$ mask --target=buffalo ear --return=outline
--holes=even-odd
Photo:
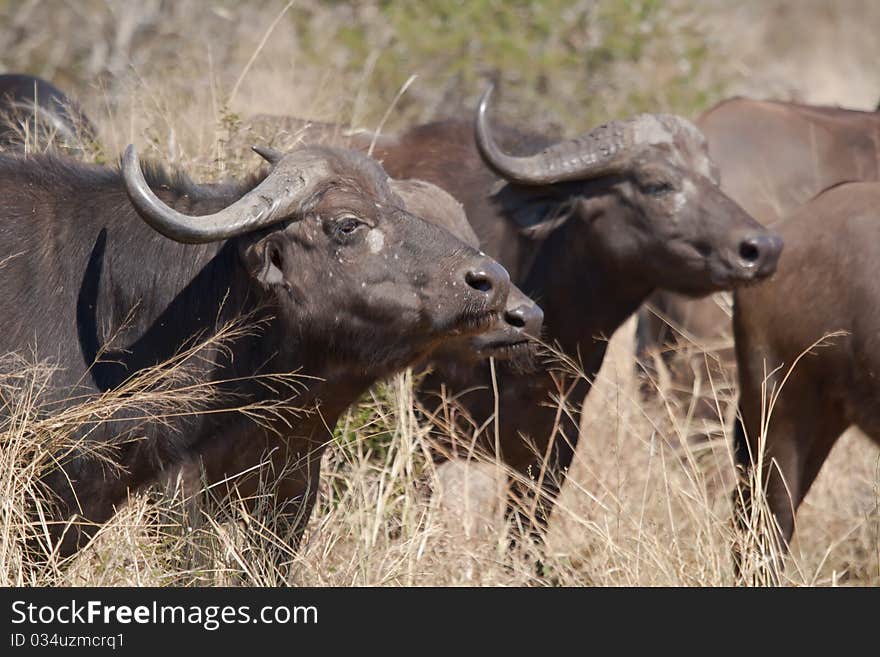
[[[547,202],[545,203],[535,203],[515,209],[510,215],[512,220],[516,225],[520,234],[525,238],[538,241],[544,240],[551,234],[566,223],[574,213],[574,205],[569,203],[563,204],[556,202]]]
[[[277,286],[287,287],[287,283],[284,277],[284,252],[277,240],[266,239],[251,243],[243,248],[243,257],[246,267],[252,276],[264,287],[268,289]]]
[[[543,240],[567,222],[574,213],[576,198],[562,192],[556,193],[551,185],[534,188],[512,185],[500,179],[492,191],[493,203],[499,205],[503,213],[516,227],[520,235],[528,239],[539,241]]]

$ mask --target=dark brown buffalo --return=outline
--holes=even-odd
[[[0,220],[3,224],[1,293],[6,309],[0,316],[0,352],[28,353],[57,366],[47,399],[61,408],[115,389],[146,367],[160,366],[194,340],[244,316],[249,330],[234,342],[208,351],[192,365],[196,380],[216,383],[219,398],[186,413],[159,420],[133,409],[80,426],[85,450],[113,443],[118,471],[78,450],[43,480],[57,503],[57,541],[64,521],[75,514],[93,524],[106,520],[132,489],[153,480],[161,469],[218,450],[231,458],[207,460],[213,482],[242,472],[239,459],[250,465],[258,453],[268,465],[235,482],[247,496],[260,478],[285,473],[276,490],[276,500],[290,516],[295,538],[310,512],[316,494],[322,454],[338,415],[377,379],[422,358],[447,341],[492,329],[505,307],[510,278],[498,263],[407,211],[378,163],[356,152],[316,146],[271,159],[271,171],[241,182],[203,187],[152,168],[144,176],[131,146],[119,171],[50,156],[0,157]],[[92,526],[76,525],[64,534],[59,552],[69,555],[92,532]],[[267,403],[275,410],[266,418],[224,409]],[[277,379],[300,373],[295,385]]]
[[[696,123],[707,138],[710,157],[720,170],[721,189],[763,224],[768,225],[785,217],[823,190],[845,181],[877,180],[880,169],[880,114],[832,107],[811,106],[794,103],[734,98],[719,103],[702,114]],[[694,374],[703,378],[696,395],[703,398],[697,408],[701,415],[717,420],[717,390],[733,363],[730,303],[722,298],[693,299],[668,291],[661,291],[651,297],[648,306],[640,314],[639,338],[641,354],[646,355],[658,347],[675,350],[684,357],[671,360],[679,385],[690,392],[694,387]],[[703,351],[711,352],[708,361],[704,358]]]
[[[759,285],[735,292],[734,328],[740,388],[740,416],[734,431],[737,461],[746,474],[734,498],[738,521],[753,532],[760,523],[752,508],[748,477],[761,462],[762,480],[773,517],[778,523],[783,546],[791,539],[795,524],[795,514],[835,442],[848,426],[855,425],[880,444],[880,276],[876,273],[880,257],[880,183],[846,183],[822,193],[776,225],[787,245],[775,276]],[[763,454],[759,454],[763,437]]]
[[[703,137],[691,123],[675,116],[647,115],[603,125],[582,136],[556,143],[538,134],[501,126],[491,127],[487,115],[488,93],[482,100],[476,123],[453,120],[418,126],[398,135],[380,137],[329,130],[358,148],[370,148],[392,176],[418,178],[438,184],[461,202],[485,251],[505,264],[516,284],[540,303],[545,313],[545,338],[581,361],[586,377],[570,385],[545,371],[528,374],[499,362],[498,369],[500,458],[525,477],[540,478],[548,506],[553,501],[578,439],[577,412],[603,359],[609,335],[656,289],[671,289],[696,297],[758,280],[773,272],[782,244],[775,234],[765,229],[720,191]],[[433,384],[446,383],[477,426],[487,426],[495,411],[489,365],[478,364],[437,374]],[[575,413],[560,413],[551,397],[564,390]],[[482,432],[478,447],[494,454],[494,431]],[[301,136],[301,128],[287,122],[290,135]],[[545,509],[536,511],[538,523],[545,522]]]
[[[22,74],[0,74],[0,147],[4,150],[21,150],[27,146],[41,151],[50,146],[56,146],[76,154],[83,151],[95,138],[96,133],[94,127],[78,105],[52,84],[38,77]]]
[[[429,361],[434,367],[469,368],[490,357],[514,362],[518,367],[531,366],[536,356],[533,338],[541,334],[543,314],[541,308],[511,284],[505,307],[482,332],[465,334],[447,339],[424,357],[422,365]],[[167,476],[173,481],[179,476],[189,487],[198,479],[200,470],[205,474],[204,482],[215,489],[231,476],[235,495],[254,494],[258,477],[244,478],[237,473],[256,471],[267,454],[284,448],[284,438],[277,438],[254,431],[252,436],[243,434],[234,441],[213,442],[184,464],[183,468],[171,471]],[[478,248],[479,244],[460,204],[446,192],[432,184],[417,180],[389,180],[393,192],[399,196],[407,211],[441,228],[471,247]],[[451,286],[456,287],[461,284],[453,282]]]

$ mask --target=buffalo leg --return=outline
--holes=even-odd
[[[782,570],[782,561],[794,532],[796,512],[816,477],[830,450],[847,425],[841,406],[821,397],[817,391],[806,386],[797,387],[790,381],[775,405],[768,423],[763,458],[759,457],[761,422],[760,408],[750,400],[741,399],[740,414],[734,433],[736,459],[743,475],[734,494],[735,518],[741,537],[749,537],[748,543],[759,551],[772,557],[769,573],[770,582],[779,583]],[[764,488],[769,519],[754,511],[752,487],[755,483],[755,466],[759,460],[762,464],[761,481]],[[744,555],[738,548],[733,555],[738,578],[743,577]]]

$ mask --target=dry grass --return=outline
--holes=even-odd
[[[55,454],[70,448],[68,432],[49,431],[39,401],[50,370],[31,367],[10,368],[0,384],[8,415],[0,437],[0,584],[123,585],[732,585],[730,497],[733,469],[725,421],[717,421],[711,442],[694,445],[685,439],[694,431],[691,411],[664,380],[645,398],[634,381],[631,326],[620,333],[583,411],[583,439],[551,525],[546,550],[523,540],[514,552],[507,548],[516,529],[504,523],[501,479],[496,464],[434,466],[426,451],[425,435],[439,428],[428,426],[413,404],[412,373],[404,373],[377,389],[342,419],[324,463],[321,494],[301,548],[294,552],[276,530],[273,508],[247,512],[241,502],[209,503],[180,481],[136,493],[72,563],[29,568],[23,537],[42,528],[23,515],[40,492],[36,480]],[[419,102],[403,103],[390,113],[387,128],[442,113],[453,84],[424,63],[373,79],[388,50],[400,57],[401,45],[382,30],[382,17],[370,2],[358,8],[302,3],[273,23],[285,7],[283,2],[248,3],[248,9],[225,3],[96,2],[0,4],[5,19],[0,38],[9,70],[27,70],[53,78],[77,95],[98,127],[103,147],[89,157],[110,162],[131,141],[145,154],[185,168],[197,179],[219,179],[257,166],[257,156],[226,148],[244,128],[245,118],[258,113],[293,114],[375,129],[401,87],[388,82],[423,73],[406,93]],[[880,462],[876,448],[856,434],[839,442],[802,508],[786,576],[795,585],[880,584]],[[644,109],[645,103],[693,114],[700,107],[682,106],[663,83],[652,65],[665,50],[650,42],[643,53],[629,53],[589,80],[606,80],[611,71],[641,93],[638,100],[605,86],[584,115]],[[150,410],[156,417],[198,407],[180,380],[157,380],[132,382],[156,405]],[[366,57],[352,63],[352,50],[314,47],[323,30],[342,40],[340,24],[354,16],[368,26]],[[731,52],[720,50],[716,61],[684,64],[699,68],[692,84],[705,86],[704,100],[723,94],[726,85],[704,77],[754,58],[754,52],[724,60]],[[717,30],[734,16],[747,27],[767,2],[731,15],[722,3],[705,16],[708,50],[725,45]],[[74,423],[144,399],[114,396],[68,410],[65,422]],[[722,416],[734,394],[729,375],[709,388]],[[570,71],[551,88],[572,93],[583,84]],[[589,32],[589,44],[611,43],[610,36]],[[567,115],[557,104],[550,122]],[[467,90],[477,90],[479,81],[465,81]]]
[[[433,465],[426,452],[424,436],[434,428],[421,423],[413,402],[411,374],[401,374],[342,419],[339,440],[325,458],[321,495],[300,550],[294,552],[276,533],[273,508],[248,511],[235,500],[219,508],[184,496],[181,487],[158,488],[133,495],[130,501],[71,564],[29,572],[28,584],[97,585],[589,585],[647,585],[708,586],[734,584],[729,553],[735,537],[730,524],[731,457],[725,439],[691,448],[683,438],[689,433],[677,408],[660,394],[651,401],[643,400],[633,384],[630,367],[617,371],[609,358],[585,407],[584,430],[590,439],[582,441],[570,477],[553,518],[546,550],[520,539],[522,546],[512,551],[507,548],[516,528],[504,523],[496,466]],[[801,510],[798,532],[786,573],[786,582],[794,585],[880,584],[880,462],[874,446],[858,436],[847,436],[837,447]],[[4,510],[3,561],[7,584],[22,584],[20,552],[21,499],[33,489],[36,470],[22,465],[33,462],[23,440],[4,452]],[[771,552],[753,563],[754,575],[774,556]]]
[[[62,536],[76,524],[89,524],[81,518],[59,519],[51,492],[41,482],[47,475],[63,469],[75,459],[97,461],[110,478],[125,469],[120,457],[122,449],[146,438],[146,426],[161,422],[170,425],[172,419],[218,409],[240,413],[266,426],[274,418],[307,412],[280,401],[248,403],[220,390],[225,381],[204,381],[204,364],[242,337],[258,332],[260,327],[245,316],[188,346],[163,363],[143,369],[111,391],[63,398],[56,394],[52,381],[57,369],[47,363],[11,354],[0,360],[0,451],[2,506],[0,513],[0,585],[47,584],[63,583],[76,576],[79,566],[58,556],[59,539],[52,529],[60,523]],[[165,530],[172,526],[186,530],[187,517],[173,504],[159,503],[137,509],[137,504],[128,505],[111,523],[121,522],[130,531],[117,539],[132,542],[140,532],[153,533],[164,542],[173,535]],[[263,384],[289,392],[303,386],[300,374],[265,375]],[[92,437],[108,426],[126,426],[110,442],[98,442]],[[116,562],[117,554],[100,555],[87,547],[82,558]],[[173,520],[156,522],[156,518],[168,515]],[[98,531],[97,544],[108,529]],[[128,517],[131,512],[140,513],[135,521]]]

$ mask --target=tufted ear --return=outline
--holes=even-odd
[[[284,274],[284,254],[281,243],[271,237],[260,239],[255,239],[240,246],[240,255],[250,275],[267,290],[273,287],[288,287]]]
[[[564,189],[555,189],[553,185],[533,188],[510,184],[502,180],[497,182],[491,193],[491,202],[499,206],[507,220],[513,223],[520,235],[528,239],[540,241],[545,239],[556,230],[564,225],[572,216],[578,197],[570,194]]]
[[[524,204],[509,213],[510,218],[516,225],[521,235],[526,238],[538,241],[544,240],[553,232],[564,225],[573,215],[574,204],[572,202],[562,203],[558,201],[548,200]]]

